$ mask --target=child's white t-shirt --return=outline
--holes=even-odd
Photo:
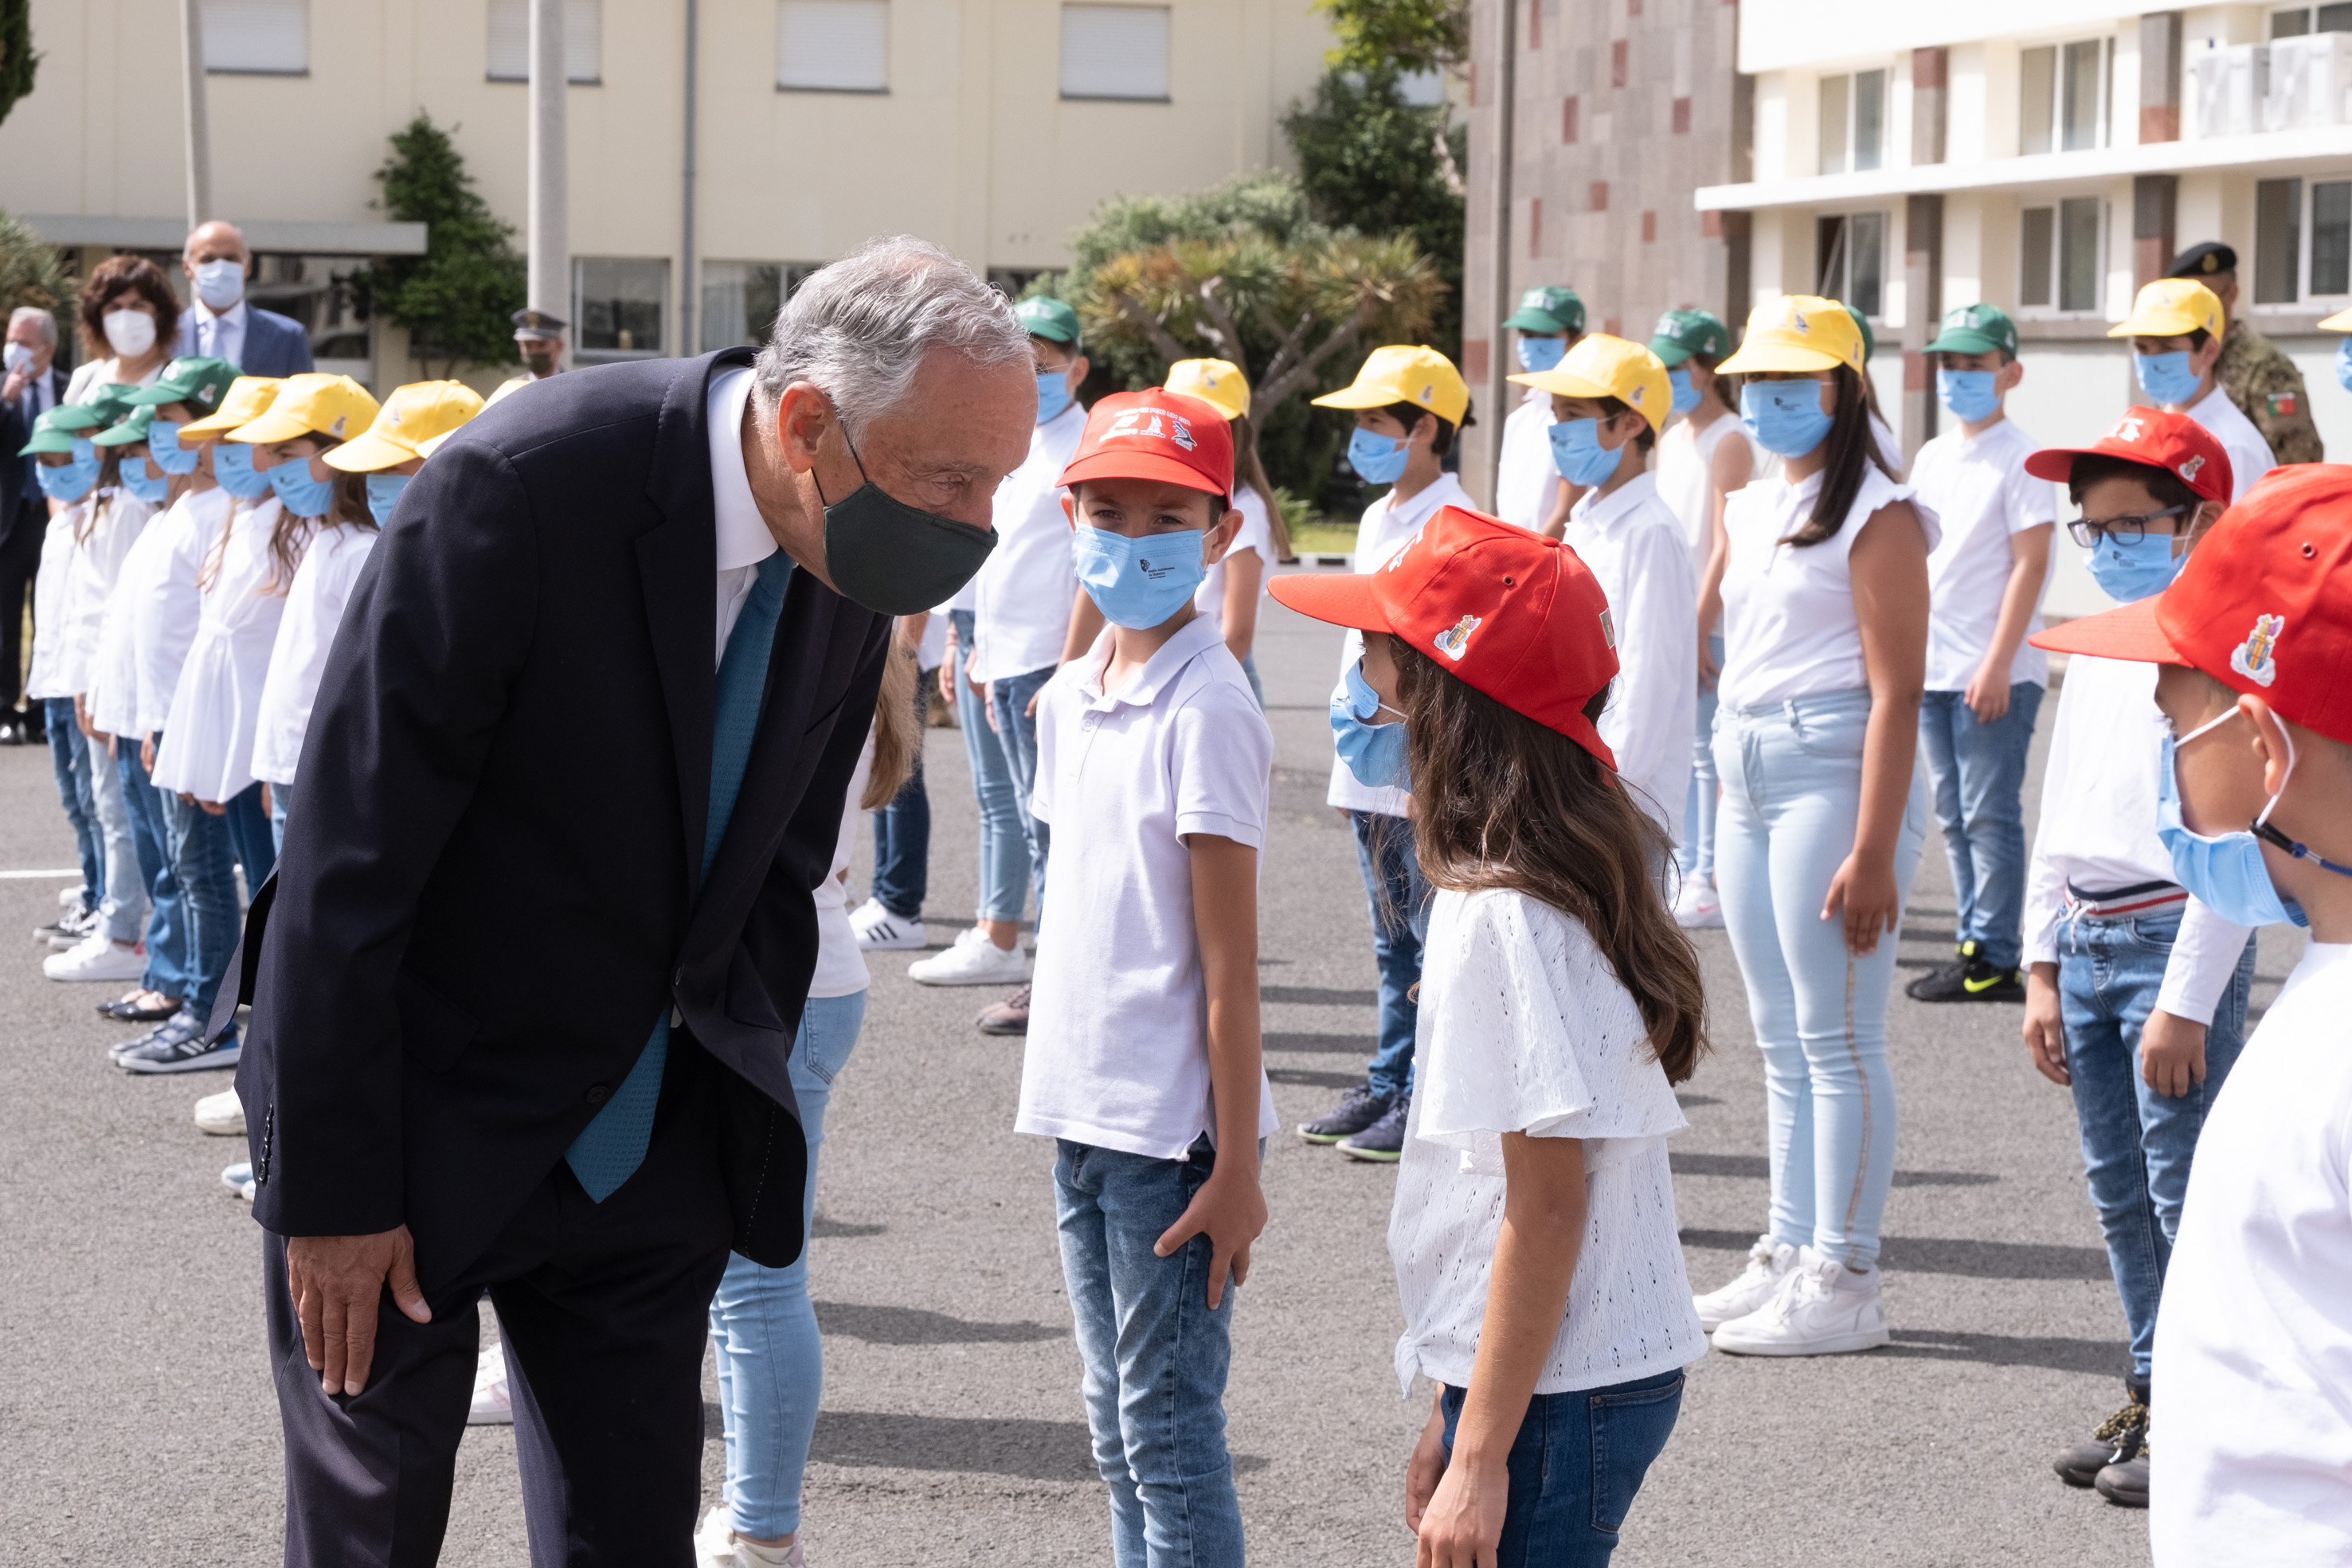
[[[1612,612],[1619,670],[1596,727],[1615,758],[1619,776],[1634,786],[1633,800],[1676,843],[1681,842],[1693,758],[1689,738],[1696,726],[1697,664],[1695,612],[1697,591],[1682,523],[1658,495],[1656,477],[1645,471],[1606,496],[1589,488],[1574,505],[1562,537],[1600,583]]]
[[[2202,1126],[2162,1301],[2155,1342],[2149,1531],[2158,1568],[2352,1563],[2352,945],[2310,945],[2239,1058]]]
[[[1267,823],[1273,737],[1240,667],[1207,619],[1197,617],[1176,632],[1118,691],[1105,695],[1100,684],[1115,630],[1107,628],[1087,654],[1068,664],[1043,688],[1037,713],[1038,763],[1030,810],[1054,831],[1054,866],[1041,915],[1016,1130],[1158,1158],[1181,1158],[1203,1132],[1215,1136],[1202,974],[1193,912],[1188,834],[1217,835],[1263,851]],[[1261,1072],[1259,1135],[1278,1128],[1270,1090]]]
[[[2013,535],[2037,526],[2055,524],[2055,486],[2025,473],[2024,463],[2037,444],[2005,417],[1971,437],[1956,428],[1927,442],[1914,459],[1910,481],[1920,499],[1937,513],[1943,535],[1928,559],[1931,608],[1925,684],[1929,691],[1965,691],[1990,646],[2014,563]],[[2011,661],[2008,684],[2048,685],[2048,655],[2021,640]],[[2027,639],[2042,625],[2038,612],[2026,622]]]
[[[1275,561],[1270,515],[1265,499],[1253,488],[1244,485],[1235,491],[1232,505],[1244,517],[1231,544],[1218,561],[1208,566],[1194,599],[1195,610],[1216,623],[1222,635],[1227,564],[1237,556],[1253,550],[1258,557],[1262,594]]]
[[[335,522],[314,536],[290,582],[261,690],[250,767],[253,777],[271,784],[294,785],[308,726],[330,653],[356,582],[379,538],[378,529]]]
[[[1407,1393],[1414,1372],[1456,1388],[1469,1384],[1507,1195],[1500,1135],[1508,1132],[1584,1140],[1588,1221],[1562,1322],[1535,1386],[1538,1395],[1601,1387],[1664,1373],[1699,1359],[1708,1348],[1695,1309],[1678,1239],[1665,1137],[1687,1124],[1649,1041],[1637,1004],[1580,921],[1537,899],[1512,890],[1437,891],[1424,943],[1413,1096],[1388,1239],[1407,1326],[1396,1347],[1395,1368]]]

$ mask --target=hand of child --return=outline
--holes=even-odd
[[[1980,666],[1973,674],[1963,695],[1964,702],[1980,725],[1991,725],[2002,718],[2010,708],[2011,691],[2006,670],[1992,672]]]
[[[2142,1030],[2140,1051],[2144,1081],[2152,1088],[2167,1097],[2180,1097],[2206,1080],[2206,1028],[2159,1009],[2151,1011]]]
[[[2071,1073],[2066,1062],[2060,1003],[2056,986],[2054,963],[2036,963],[2028,969],[2025,983],[2026,994],[2022,1034],[2033,1065],[2046,1079],[2063,1087],[2071,1086]]]
[[[1866,863],[1857,852],[1849,852],[1833,877],[1821,915],[1824,921],[1843,911],[1846,944],[1853,956],[1867,956],[1874,951],[1883,931],[1894,931],[1900,918],[1900,892],[1890,865],[1874,858]]]
[[[1465,1463],[1449,1463],[1437,1485],[1417,1531],[1416,1568],[1487,1568],[1497,1562],[1496,1554],[1507,1512],[1509,1485],[1507,1469],[1499,1459],[1483,1468]]]
[[[1446,1467],[1442,1402],[1433,1399],[1431,1414],[1418,1439],[1409,1462],[1406,1481],[1405,1513],[1408,1531],[1417,1532]]]
[[[1213,1249],[1205,1301],[1211,1312],[1219,1308],[1229,1270],[1235,1287],[1246,1282],[1251,1244],[1265,1227],[1268,1212],[1254,1169],[1240,1172],[1222,1163],[1197,1192],[1180,1218],[1155,1242],[1155,1255],[1170,1258],[1197,1235],[1208,1235]]]

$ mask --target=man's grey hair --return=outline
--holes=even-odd
[[[854,442],[871,420],[908,397],[925,355],[936,350],[956,353],[982,367],[1031,360],[1028,335],[1003,292],[982,280],[963,263],[930,243],[904,235],[869,242],[803,280],[780,312],[755,363],[755,388],[762,409],[772,412],[795,382],[809,382],[828,394]]]
[[[11,312],[8,326],[12,329],[24,321],[30,320],[35,323],[44,341],[54,348],[58,340],[56,319],[52,313],[45,308],[30,306],[19,306]]]

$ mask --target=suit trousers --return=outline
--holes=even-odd
[[[478,1349],[478,1300],[487,1292],[498,1309],[514,1404],[515,1429],[533,1568],[690,1568],[704,1437],[701,1372],[709,1304],[729,1260],[730,1213],[717,1151],[720,1070],[680,1030],[670,1051],[646,1161],[601,1205],[590,1200],[562,1157],[484,1254],[428,1301],[432,1322],[417,1325],[383,1296],[372,1372],[361,1395],[325,1396],[309,1364],[289,1287],[284,1239],[265,1233],[265,1284],[270,1346],[287,1448],[287,1563],[290,1566],[433,1564],[443,1542]]]
[[[46,507],[38,495],[20,502],[20,515],[11,521],[0,548],[0,709],[15,708],[24,689],[26,659],[29,653],[24,634],[33,584],[37,572],[47,520]]]

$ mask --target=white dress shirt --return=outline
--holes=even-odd
[[[1605,497],[1588,489],[1570,511],[1563,538],[1598,580],[1612,611],[1620,670],[1596,728],[1615,757],[1619,774],[1633,787],[1633,799],[1679,844],[1695,755],[1688,740],[1696,724],[1697,657],[1694,612],[1697,589],[1683,525],[1659,496],[1654,476],[1644,471]]]
[[[247,305],[242,297],[226,312],[215,313],[199,298],[182,317],[176,349],[176,353],[221,359],[242,368],[242,352],[247,320]]]
[[[750,485],[741,444],[742,417],[752,386],[753,371],[748,366],[726,370],[713,377],[708,390],[707,409],[712,472],[717,565],[717,606],[714,669],[721,662],[730,632],[754,585],[758,565],[779,548],[758,507]]]
[[[2275,458],[2263,436],[2217,382],[2210,393],[2183,412],[2215,438],[2231,460],[2232,475],[2232,502],[2242,498],[2262,476],[2276,465]]]
[[[1552,419],[1549,392],[1532,387],[1506,420],[1497,473],[1496,515],[1531,532],[1541,528],[1555,503],[1561,481],[1550,445],[1549,431]]]
[[[1451,505],[1475,509],[1475,505],[1454,474],[1441,472],[1437,480],[1400,504],[1393,487],[1366,509],[1360,522],[1352,566],[1359,574],[1375,571],[1409,541],[1441,507]],[[1405,817],[1410,794],[1404,789],[1363,785],[1337,755],[1336,747],[1326,803],[1338,808]],[[1363,648],[1360,633],[1351,630],[1344,634],[1340,678],[1332,694],[1335,702],[1345,693],[1345,671],[1361,659]]]
[[[1061,476],[1076,449],[1086,425],[1086,412],[1074,402],[1053,418],[1034,426],[1028,455],[1001,484],[992,501],[992,525],[997,541],[975,578],[974,639],[977,656],[970,678],[981,682],[1009,679],[1060,664],[1077,587],[1073,558],[1071,522],[1062,507]]]

